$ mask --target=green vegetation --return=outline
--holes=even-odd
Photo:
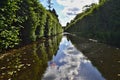
[[[0,80],[41,80],[45,71],[48,66],[48,61],[50,61],[53,57],[53,56],[57,51],[59,46],[60,40],[61,42],[62,35],[57,35],[59,36],[55,36],[51,38],[47,38],[43,40],[29,44],[21,48],[13,50],[13,51],[5,53],[7,54],[3,54],[2,53],[3,57],[0,57]]]
[[[89,8],[87,8],[84,12],[77,15],[74,20],[72,20],[70,24],[69,23],[66,29],[66,31],[78,34],[78,35],[83,36],[89,38],[97,39],[98,41],[103,42],[116,46],[120,47],[120,26],[119,28],[120,24],[120,0],[100,0],[100,1],[99,5],[95,4],[90,5]]]
[[[0,1],[0,52],[6,49],[12,48],[18,45],[29,43],[38,39],[42,37],[46,37],[54,35],[58,33],[62,32],[62,29],[60,24],[58,20],[58,16],[55,15],[58,15],[54,12],[47,10],[40,4],[39,0],[2,0],[4,1]]]

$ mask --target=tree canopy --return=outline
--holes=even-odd
[[[120,0],[100,0],[100,1],[99,5],[95,4],[94,4],[88,8],[82,13],[78,14],[72,22],[67,26],[66,31],[71,32],[77,33],[78,35],[86,37],[91,38],[97,39],[98,41],[107,43],[115,46],[120,47],[120,21],[119,23],[120,19],[120,4],[119,6]]]
[[[54,35],[58,33],[62,32],[62,28],[58,20],[58,16],[57,18],[55,11],[53,12],[50,11],[45,9],[38,0],[4,0],[0,1],[0,52],[6,49],[12,48],[16,46],[16,45],[20,45],[29,43],[38,39],[42,37],[46,37]]]

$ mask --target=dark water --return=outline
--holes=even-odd
[[[120,80],[120,49],[112,47],[109,46],[104,44],[98,43],[95,42],[97,41],[90,41],[70,34],[68,35],[60,35],[47,39],[42,39],[42,40],[31,44],[16,50],[13,50],[6,53],[0,55],[0,80]]]
[[[48,65],[48,61],[52,59],[53,55],[57,52],[59,44],[61,40],[62,35],[60,35],[47,39],[43,39],[37,42],[35,42],[31,44],[26,46],[19,49],[10,51],[2,55],[1,53],[0,57],[0,80],[41,80],[42,77]]]
[[[58,53],[57,51],[57,55],[54,56],[52,60],[48,62],[49,64],[48,68],[47,69],[45,74],[44,75],[43,80],[105,80],[102,76],[100,72],[93,66],[90,60],[87,60],[89,59],[85,56],[84,56],[82,52],[76,49],[76,48],[69,39],[68,41],[66,36],[63,36],[63,37],[60,43]]]

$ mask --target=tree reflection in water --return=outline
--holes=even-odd
[[[55,57],[53,57],[53,58],[50,62],[49,60],[49,65],[44,76],[42,80],[105,80],[101,75],[99,71],[92,65],[90,60],[86,59],[88,58],[86,57],[78,50],[76,48],[71,42],[70,40],[67,40],[66,36],[63,36],[62,40],[59,46],[59,49]]]
[[[33,43],[23,47],[17,50],[13,50],[1,55],[0,58],[0,80],[40,80],[43,75],[43,74],[46,69],[48,65],[47,64],[48,60],[51,60],[53,55],[54,54],[55,54],[58,48],[59,44],[61,40],[62,35],[57,35],[59,36],[55,36],[51,38],[44,39],[40,41],[36,42]]]

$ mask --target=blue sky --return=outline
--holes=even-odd
[[[98,0],[51,0],[53,4],[53,7],[56,11],[59,16],[60,17],[58,17],[60,22],[64,27],[68,21],[69,22],[73,19],[75,18],[73,17],[77,16],[75,15],[82,12],[82,8],[86,5],[89,5],[93,3],[97,3],[100,1]],[[40,0],[40,1],[43,5],[43,6],[47,8],[48,4],[47,5],[47,0]]]

